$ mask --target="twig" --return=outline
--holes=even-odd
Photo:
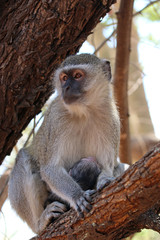
[[[34,123],[34,126],[29,134],[27,139],[23,146],[23,147],[27,147],[25,146],[27,145],[29,140],[32,135],[33,134],[34,134],[35,127],[39,124],[40,120],[44,117],[43,114],[42,115],[38,121],[36,122],[38,123]]]
[[[158,2],[160,2],[160,0],[156,0],[156,1],[151,2],[148,4],[143,8],[139,11],[133,14],[133,17],[138,16],[136,15],[142,14],[143,11],[152,5]]]
[[[105,39],[97,48],[94,52],[95,55],[104,45],[107,41],[109,41],[112,36],[116,33],[116,29],[115,29],[108,38]]]

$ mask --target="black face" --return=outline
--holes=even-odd
[[[67,71],[63,71],[60,75],[60,80],[62,88],[62,96],[65,102],[65,103],[70,104],[76,101],[82,96],[83,92],[82,87],[85,77],[85,72],[80,69],[74,69]]]

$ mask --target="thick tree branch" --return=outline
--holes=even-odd
[[[34,240],[72,239],[98,239],[117,240],[127,236],[138,231],[142,228],[153,228],[160,232],[159,224],[160,225],[158,213],[159,213],[159,206],[158,202],[160,198],[160,144],[158,144],[140,160],[130,167],[123,175],[119,177],[107,187],[104,188],[101,193],[96,193],[93,199],[93,208],[90,213],[86,215],[84,219],[78,219],[73,209],[65,214],[52,224],[38,237],[34,238]],[[149,220],[154,218],[154,222]],[[147,215],[150,218],[145,219]]]
[[[81,0],[53,0],[49,1],[45,0],[32,0],[28,1],[22,0],[17,1],[13,0],[3,0],[1,4],[0,17],[1,26],[0,33],[0,104],[1,108],[0,117],[0,163],[7,154],[9,154],[18,139],[21,135],[22,130],[25,128],[34,115],[38,113],[49,96],[53,91],[51,78],[54,70],[57,66],[67,55],[76,53],[80,47],[92,30],[100,20],[110,9],[111,4],[116,0]]]

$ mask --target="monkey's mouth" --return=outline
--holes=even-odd
[[[75,103],[79,100],[80,96],[73,96],[75,95],[71,96],[67,97],[68,96],[63,97],[64,102],[67,104],[71,104]]]

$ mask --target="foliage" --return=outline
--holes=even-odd
[[[156,3],[152,5],[146,9],[144,10],[143,15],[144,17],[151,21],[160,21],[160,2]]]
[[[132,240],[160,240],[160,235],[156,232],[152,230],[149,230],[145,229],[143,230],[139,233],[137,233],[133,236]]]
[[[155,48],[157,45],[157,48],[160,44],[160,40],[155,38],[156,37],[151,34],[150,33],[147,37],[147,40],[151,42],[155,45]]]

